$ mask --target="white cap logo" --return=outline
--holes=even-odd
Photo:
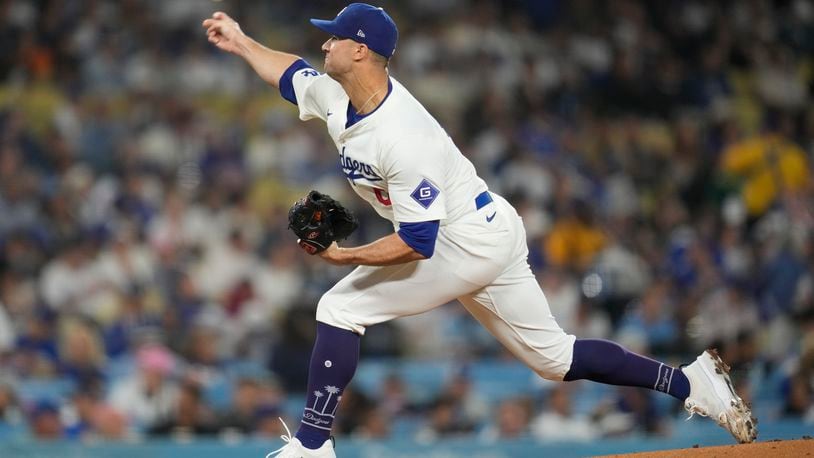
[[[356,35],[363,38],[366,36],[364,32],[360,29],[359,29]]]

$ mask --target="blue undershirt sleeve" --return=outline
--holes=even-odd
[[[434,252],[436,240],[440,224],[439,219],[430,221],[411,223],[400,223],[398,234],[404,242],[414,250],[422,255],[426,258],[431,258]]]
[[[281,77],[279,83],[279,90],[282,97],[295,105],[297,105],[296,95],[294,89],[292,79],[296,72],[303,69],[314,69],[303,59],[298,59],[288,67]]]

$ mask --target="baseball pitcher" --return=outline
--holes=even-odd
[[[316,311],[317,335],[311,358],[306,403],[299,428],[283,448],[272,453],[282,457],[336,457],[330,433],[341,397],[358,364],[360,339],[368,326],[403,316],[418,314],[456,299],[512,353],[542,377],[558,381],[589,380],[608,384],[643,387],[663,392],[681,400],[690,414],[709,416],[741,442],[753,442],[758,432],[749,408],[734,391],[726,366],[714,351],[705,351],[693,363],[679,369],[631,352],[610,341],[577,338],[563,331],[552,315],[545,296],[527,262],[526,236],[520,216],[506,200],[489,189],[441,126],[389,72],[388,64],[395,52],[399,33],[393,19],[381,8],[353,2],[331,20],[311,19],[311,23],[329,36],[321,47],[325,57],[322,73],[296,55],[269,49],[243,33],[236,21],[221,11],[202,22],[211,44],[242,57],[264,81],[279,89],[281,96],[298,107],[300,120],[321,118],[335,144],[341,168],[353,190],[393,225],[393,233],[363,246],[339,247],[335,241],[356,223],[338,203],[325,204],[324,195],[311,193],[292,207],[289,223],[304,250],[333,264],[359,266],[321,297]]]

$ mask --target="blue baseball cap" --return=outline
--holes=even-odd
[[[334,20],[309,19],[311,23],[318,28],[337,37],[350,39],[366,45],[376,53],[389,59],[394,54],[398,37],[398,31],[395,23],[389,15],[382,8],[363,3],[352,3],[339,12]]]

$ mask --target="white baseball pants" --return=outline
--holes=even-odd
[[[440,228],[434,254],[430,259],[383,267],[359,266],[321,297],[316,314],[317,321],[363,334],[366,327],[400,317],[422,313],[456,299],[510,351],[543,378],[561,381],[570,368],[575,337],[564,332],[551,314],[547,300],[527,262],[528,250],[522,221],[513,207],[500,196],[492,193],[493,201],[467,216]]]

